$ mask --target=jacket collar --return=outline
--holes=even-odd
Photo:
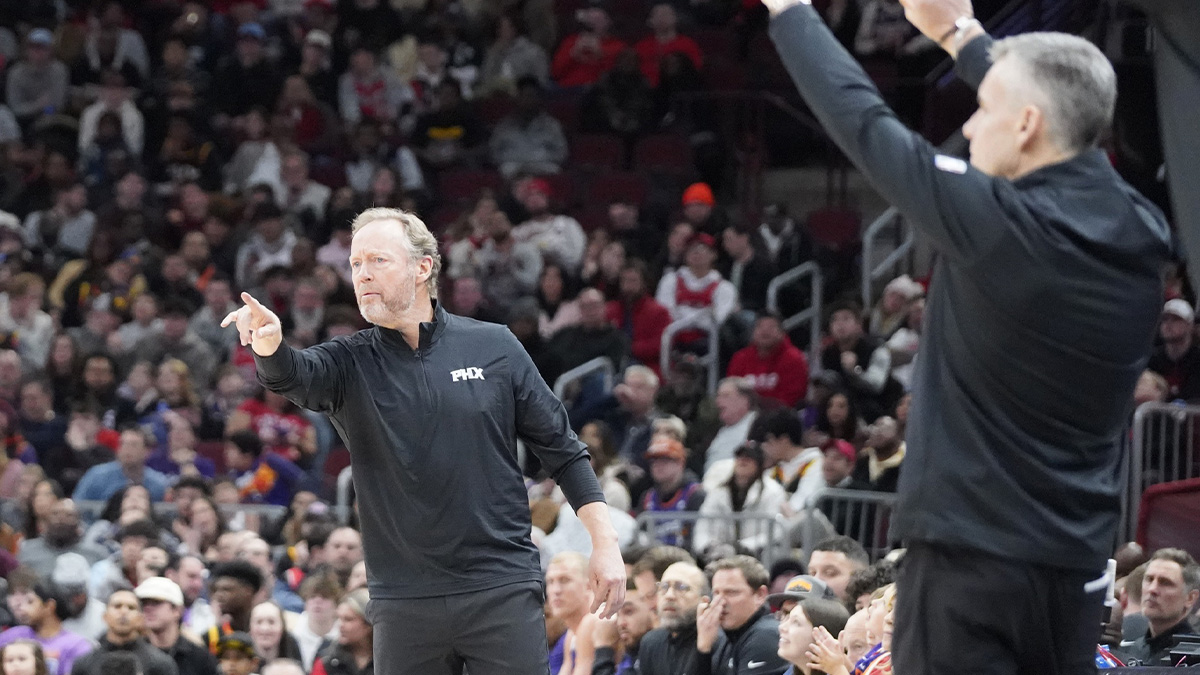
[[[434,311],[433,321],[422,322],[419,327],[419,338],[418,349],[428,349],[438,340],[444,331],[449,315],[441,304],[436,300],[431,300]],[[412,350],[400,331],[379,326],[375,326],[376,331],[386,342]]]

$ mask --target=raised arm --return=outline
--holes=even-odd
[[[832,138],[886,200],[892,204],[931,239],[942,253],[955,258],[977,258],[987,253],[1002,233],[994,215],[1002,210],[996,196],[999,181],[980,172],[959,159],[940,155],[928,141],[905,127],[885,102],[864,70],[838,42],[812,7],[798,0],[766,0],[773,16],[769,32],[785,65],[806,102]]]

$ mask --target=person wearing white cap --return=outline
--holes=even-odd
[[[61,109],[66,103],[69,81],[68,67],[53,55],[54,34],[45,28],[35,28],[26,35],[26,46],[23,59],[12,66],[7,75],[6,101],[20,123],[25,126],[44,113]]]
[[[91,572],[88,559],[78,553],[68,552],[58,556],[49,580],[60,588],[65,599],[70,608],[70,616],[63,621],[63,628],[71,632],[91,638],[99,635],[105,628],[104,618],[105,606],[103,602],[90,596],[88,592],[88,584]]]
[[[1158,331],[1163,343],[1155,349],[1148,364],[1148,369],[1161,375],[1166,379],[1169,387],[1169,398],[1190,401],[1200,398],[1200,348],[1196,346],[1195,319],[1194,309],[1186,300],[1175,298],[1166,302],[1163,308]]]
[[[180,675],[216,675],[218,668],[216,660],[210,652],[189,639],[182,637],[180,628],[184,603],[183,592],[177,583],[164,577],[150,577],[137,586],[134,594],[141,600],[146,636],[150,643],[171,658],[177,666]]]

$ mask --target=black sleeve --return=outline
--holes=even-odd
[[[341,409],[345,392],[344,361],[349,355],[338,341],[323,343],[298,352],[284,341],[273,355],[266,357],[254,355],[258,380],[265,388],[282,395],[303,408],[328,413]]]
[[[830,32],[812,6],[802,4],[791,7],[772,19],[769,32],[785,65],[803,97],[830,136],[888,202],[893,205],[932,241],[942,254],[961,260],[979,259],[986,255],[1001,237],[1005,220],[995,216],[1005,211],[996,194],[1005,181],[987,176],[960,159],[941,155],[928,141],[906,128],[886,104],[870,78]],[[986,45],[971,43],[961,69],[966,77],[982,77],[977,53]]]
[[[617,667],[615,650],[611,647],[596,647],[594,654],[594,658],[592,670],[592,675],[615,675]]]
[[[588,503],[605,501],[602,489],[589,461],[589,456],[584,445],[570,428],[567,413],[560,400],[555,396],[539,373],[525,349],[511,332],[505,330],[504,335],[507,342],[515,406],[517,435],[537,457],[545,469],[560,487],[575,511]]]
[[[758,675],[782,675],[791,665],[778,655],[778,631],[754,629],[745,638],[745,643],[739,647],[739,658],[766,662],[764,666],[754,672]]]
[[[955,65],[955,71],[959,78],[973,89],[977,89],[991,66],[990,50],[994,40],[989,36],[985,34],[970,41],[959,50]]]

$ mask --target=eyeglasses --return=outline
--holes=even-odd
[[[665,594],[669,590],[673,590],[680,594],[686,594],[693,590],[693,587],[688,584],[681,581],[674,581],[672,582],[659,582],[655,585],[658,592]]]

